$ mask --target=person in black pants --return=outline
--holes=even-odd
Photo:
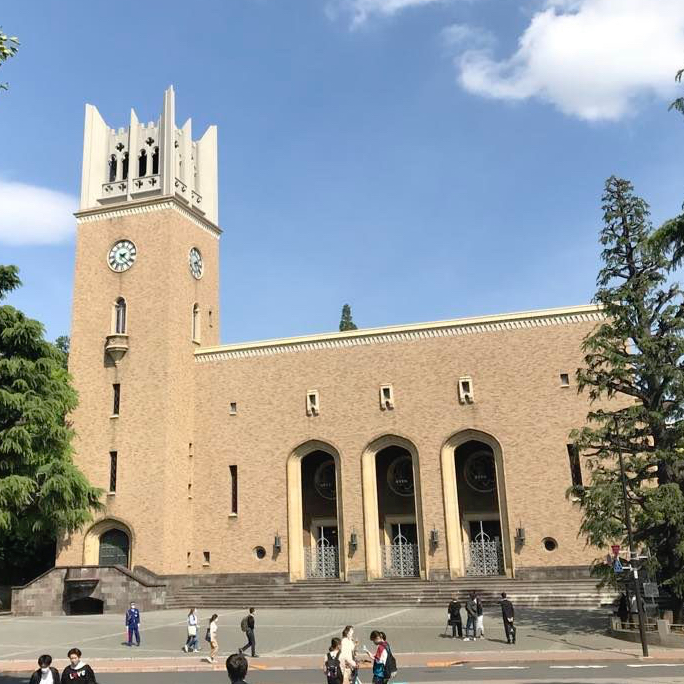
[[[240,655],[249,648],[251,648],[251,657],[259,657],[256,653],[255,638],[255,621],[254,617],[255,609],[251,606],[249,609],[249,614],[243,618],[241,625],[248,639],[247,643],[237,651]]]
[[[500,603],[505,633],[509,644],[516,644],[516,628],[514,624],[514,608],[512,603],[507,597],[506,593],[504,591],[501,595],[502,599]]]
[[[461,611],[461,604],[454,595],[447,608],[448,614],[448,624],[452,629],[452,638],[456,638],[457,632],[459,638],[463,638],[463,633]]]

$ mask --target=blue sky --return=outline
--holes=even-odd
[[[666,110],[675,93],[674,72],[684,66],[684,2],[672,0],[304,0],[120,1],[115,4],[81,1],[7,3],[0,18],[4,30],[21,38],[21,52],[0,70],[0,81],[9,81],[10,91],[0,93],[0,263],[18,264],[25,285],[9,301],[46,324],[49,338],[69,332],[75,223],[70,214],[79,192],[84,103],[95,104],[111,127],[125,126],[132,106],[144,122],[159,117],[165,87],[175,85],[178,125],[191,115],[196,138],[212,122],[219,128],[222,340],[231,342],[336,330],[342,304],[350,302],[358,326],[367,327],[584,303],[591,299],[598,265],[601,191],[611,173],[629,178],[651,205],[655,223],[679,212],[684,196],[684,118]]]

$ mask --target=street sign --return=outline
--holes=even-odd
[[[619,545],[612,545],[611,548],[613,555],[613,556],[617,557],[618,556],[621,549],[621,546]]]
[[[644,596],[647,598],[659,598],[659,588],[657,583],[653,582],[644,582],[643,585]]]
[[[613,566],[614,572],[619,573],[623,572],[623,567],[621,562],[620,561],[619,557],[615,559]]]

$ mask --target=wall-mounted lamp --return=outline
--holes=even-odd
[[[521,526],[516,528],[515,539],[516,543],[520,546],[524,545],[525,541],[526,533],[524,528]]]
[[[274,538],[274,543],[273,545],[274,551],[279,552],[281,551],[282,545],[281,537],[276,533],[275,537]]]
[[[355,551],[357,549],[358,545],[358,539],[357,534],[355,531],[351,531],[349,545],[351,551]]]
[[[437,548],[439,544],[439,533],[437,530],[433,528],[430,533],[430,543],[433,548]]]

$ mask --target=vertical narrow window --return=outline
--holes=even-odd
[[[152,174],[159,174],[159,148],[155,146],[152,156]]]
[[[238,511],[238,478],[237,465],[230,465],[231,493],[231,507],[230,511],[231,515],[237,515]]]
[[[561,373],[559,376],[560,382],[560,386],[563,387],[569,387],[570,383],[569,378],[569,374],[565,373]]]
[[[458,394],[460,403],[465,404],[470,404],[474,402],[474,391],[472,378],[469,376],[464,376],[458,379]]]
[[[188,483],[187,488],[188,498],[191,499],[192,497],[192,483]]]
[[[382,385],[380,388],[380,406],[382,410],[390,409],[394,409],[394,400],[393,389],[392,385]]]
[[[143,149],[140,153],[138,160],[138,176],[141,177],[146,175],[147,169],[147,152]]]
[[[113,409],[112,416],[119,416],[120,404],[120,383],[113,383]]]
[[[230,402],[229,409],[229,415],[233,416],[238,414],[237,413],[237,402]]]
[[[189,550],[187,553],[187,567],[191,567],[191,553]]]
[[[115,307],[115,334],[126,334],[127,314],[127,308],[125,299],[120,297],[116,300]]]
[[[203,553],[204,565],[209,565],[210,563],[210,552],[208,551],[204,551]]]
[[[571,474],[572,486],[583,486],[582,473],[580,458],[578,450],[574,444],[568,444],[567,447]]]
[[[199,306],[196,302],[193,306],[192,315],[192,340],[195,342],[199,342],[201,333],[200,326],[200,311]]]
[[[319,415],[320,409],[319,393],[318,390],[308,390],[306,397],[306,412],[308,416],[315,416]]]
[[[117,451],[110,451],[110,470],[109,493],[116,493],[117,477]]]
[[[128,178],[129,162],[129,153],[125,152],[122,159],[122,179],[125,180]]]
[[[112,154],[109,161],[109,182],[113,182],[116,181],[117,167],[117,162],[116,155]]]

